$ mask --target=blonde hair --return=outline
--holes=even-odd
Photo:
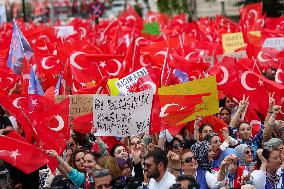
[[[113,177],[117,177],[121,176],[121,171],[117,163],[115,158],[109,155],[108,156],[104,156],[99,159],[98,164],[104,169],[109,169],[110,173]]]

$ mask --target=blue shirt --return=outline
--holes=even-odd
[[[79,188],[85,180],[85,174],[80,172],[73,168],[67,175],[68,178],[75,184],[77,188]]]

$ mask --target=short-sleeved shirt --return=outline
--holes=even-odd
[[[0,129],[3,129],[7,127],[7,126],[11,126],[12,128],[12,124],[10,120],[7,116],[0,116]]]

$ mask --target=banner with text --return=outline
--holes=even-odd
[[[94,128],[96,129],[95,136],[118,136],[123,137],[128,136],[135,135],[149,131],[151,110],[152,107],[153,93],[151,90],[141,92],[137,93],[126,96],[93,96],[93,112]]]
[[[158,92],[160,96],[161,95],[191,95],[196,94],[211,93],[211,95],[203,97],[203,103],[195,105],[195,112],[191,115],[182,121],[181,123],[185,123],[189,121],[194,120],[198,115],[205,116],[211,115],[215,114],[219,112],[219,108],[218,93],[217,88],[216,77],[215,76],[211,76],[206,78],[192,81],[180,84],[163,87],[159,88]]]
[[[133,93],[150,89],[152,89],[154,94],[156,91],[156,86],[153,82],[146,68],[144,67],[143,67],[138,70],[117,81],[115,83],[116,86],[121,93],[121,94],[126,95],[132,94]]]

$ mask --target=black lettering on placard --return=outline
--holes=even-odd
[[[137,129],[137,133],[144,131],[147,127],[148,129],[150,125],[150,120],[149,119],[146,121],[147,120],[143,121],[136,122]]]
[[[103,110],[104,103],[103,102],[103,101],[98,100],[100,99],[94,99],[94,110]]]

